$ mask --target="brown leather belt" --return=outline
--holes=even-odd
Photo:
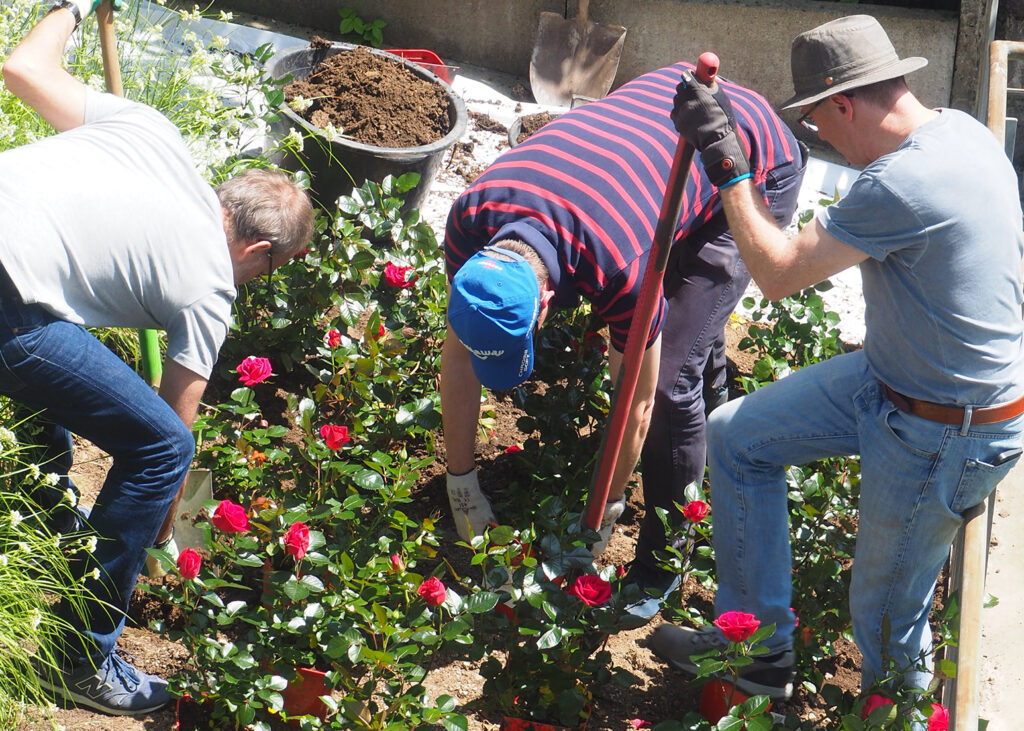
[[[962,425],[965,411],[964,407],[952,407],[912,398],[895,391],[883,383],[884,392],[891,402],[900,410],[931,421],[952,425]],[[981,425],[1000,422],[1013,418],[1024,412],[1024,395],[1015,400],[1001,405],[973,408],[969,425]]]

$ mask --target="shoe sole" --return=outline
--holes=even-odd
[[[794,682],[788,682],[783,688],[761,684],[739,677],[735,684],[737,689],[749,695],[767,695],[771,700],[781,701],[788,700],[792,697],[794,689]],[[654,652],[654,654],[674,668],[692,677],[697,675],[697,666],[688,662],[681,662]],[[730,680],[728,676],[712,676],[719,679]]]
[[[56,701],[64,703],[77,708],[89,708],[109,715],[120,716],[130,716],[148,714],[158,710],[166,706],[170,700],[144,708],[132,709],[126,709],[106,706],[87,696],[77,694],[66,688],[53,685],[40,678],[39,683],[42,688],[53,695]]]

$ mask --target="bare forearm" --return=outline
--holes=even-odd
[[[480,383],[472,369],[468,353],[449,329],[442,352],[441,385],[442,418],[447,468],[452,474],[463,474],[472,470],[475,464],[475,452],[476,432],[480,408]]]
[[[628,413],[619,453],[609,489],[609,500],[616,500],[622,497],[639,461],[643,445],[649,428],[653,407],[660,364],[661,335],[645,350],[640,365],[640,372],[636,376],[636,385],[631,405]],[[613,349],[609,351],[609,366],[611,374],[615,374],[621,369],[622,355]],[[617,376],[614,382],[619,383]]]
[[[85,105],[85,86],[66,71],[62,65],[64,49],[75,27],[74,16],[68,9],[60,9],[43,17],[10,54],[3,67],[4,82],[8,89],[36,111],[59,132],[81,125],[84,121]]]
[[[770,299],[777,299],[792,293],[788,283],[792,265],[788,255],[790,237],[779,228],[774,218],[748,179],[721,190],[721,197],[730,228],[744,262],[753,279],[764,295]]]

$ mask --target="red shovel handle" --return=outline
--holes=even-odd
[[[680,136],[669,174],[665,193],[634,313],[627,336],[622,368],[614,391],[609,419],[598,455],[587,506],[584,513],[586,525],[595,531],[600,527],[624,434],[630,406],[634,397],[644,351],[657,305],[674,233],[680,217],[683,196],[695,149]],[[705,52],[699,58],[696,70],[697,79],[707,85],[712,84],[719,70],[719,59],[714,53]]]

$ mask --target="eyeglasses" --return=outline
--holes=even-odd
[[[273,251],[272,247],[267,249],[267,287],[269,291],[271,283],[274,266],[273,265]]]
[[[810,118],[813,113],[828,97],[816,101],[799,119],[797,123],[806,129],[816,134],[818,133],[818,126],[812,122]]]

